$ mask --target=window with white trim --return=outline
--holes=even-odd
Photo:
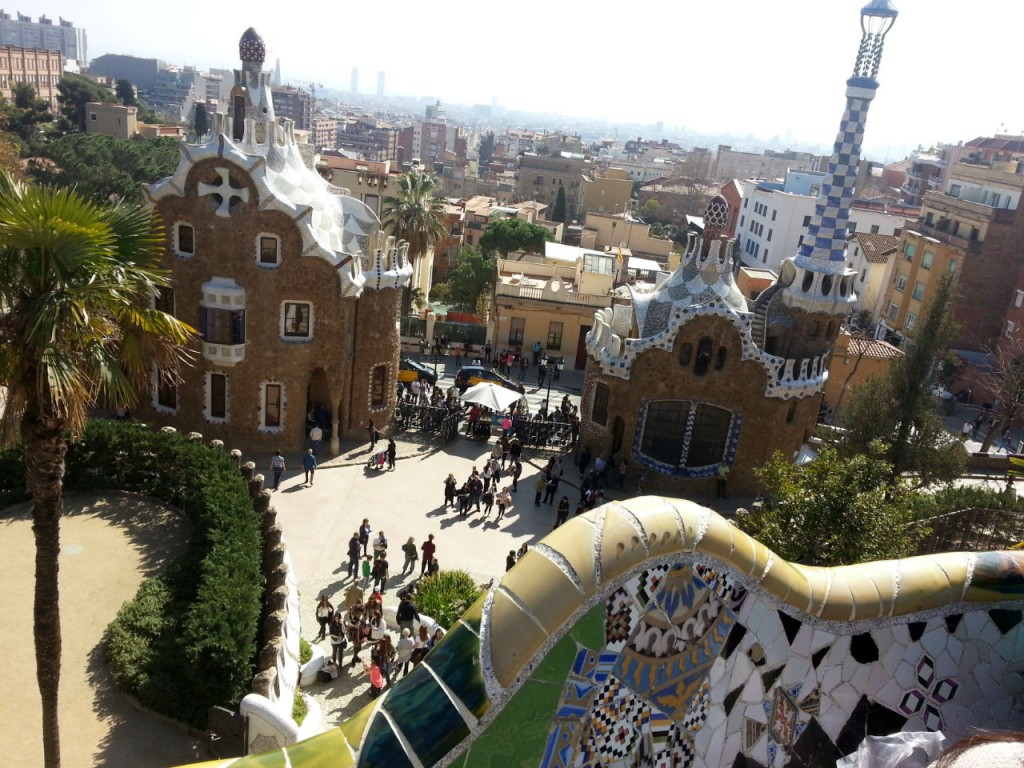
[[[899,315],[900,309],[899,305],[895,303],[891,303],[888,312],[888,317],[890,321],[894,323],[897,321]]]
[[[904,292],[907,285],[908,279],[904,274],[898,274],[896,282],[895,289],[900,292]]]
[[[284,340],[296,341],[308,340],[313,337],[313,323],[312,304],[308,302],[283,302],[281,313],[281,335]]]
[[[191,258],[195,253],[195,235],[194,228],[189,224],[180,222],[175,224],[174,231],[174,250],[177,256],[181,258]]]
[[[924,299],[925,290],[925,286],[924,282],[916,281],[912,296],[914,300],[921,301]]]
[[[221,364],[232,365],[244,359],[245,329],[245,311],[246,301],[245,290],[232,279],[217,277],[202,285],[202,299],[200,307],[200,331],[203,341],[203,353],[206,358]]]
[[[913,329],[916,323],[917,315],[914,313],[908,313],[905,320],[904,326],[908,330]]]
[[[261,429],[271,431],[279,431],[283,426],[284,392],[283,384],[275,382],[267,382],[262,385],[261,408]]]
[[[256,239],[256,254],[257,264],[262,267],[278,267],[281,263],[281,243],[280,238],[276,235],[268,233],[260,233]]]
[[[1012,340],[1013,338],[1016,327],[1015,321],[1007,321],[1005,331],[1005,337]]]
[[[153,371],[153,382],[154,390],[153,402],[158,411],[171,413],[176,412],[178,405],[178,391],[175,378],[168,372],[154,366]]]
[[[1015,295],[1014,304],[1015,307],[1020,308],[1024,305],[1024,291],[1020,290],[1017,290]]]
[[[228,378],[226,374],[211,371],[206,373],[206,385],[205,416],[208,421],[215,422],[225,422],[228,418]]]
[[[922,269],[931,269],[934,259],[934,252],[926,250],[923,254],[921,264]]]

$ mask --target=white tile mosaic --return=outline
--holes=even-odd
[[[933,658],[938,656],[946,647],[948,636],[948,632],[944,624],[940,624],[938,628],[927,631],[921,639],[921,643],[924,648]]]

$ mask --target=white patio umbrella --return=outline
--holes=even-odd
[[[522,397],[519,393],[490,382],[481,382],[466,390],[462,397],[462,401],[481,405],[495,411],[503,411]]]

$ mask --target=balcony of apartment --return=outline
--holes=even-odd
[[[996,208],[986,204],[969,199],[970,190],[963,190],[958,197],[949,192],[929,192],[924,196],[923,205],[925,209],[933,209],[938,212],[935,217],[964,220],[971,222],[1004,224],[1012,222],[1015,216],[1015,210],[1004,208]]]
[[[507,298],[524,299],[549,302],[554,302],[566,305],[594,308],[612,307],[613,299],[612,295],[598,295],[577,293],[566,288],[571,288],[570,284],[562,283],[562,288],[553,291],[550,284],[558,280],[553,280],[540,285],[533,281],[518,283],[499,281],[495,288],[495,296],[499,298]]]
[[[981,186],[999,186],[1018,191],[1024,189],[1024,163],[1012,162],[975,163],[962,160],[951,168],[949,176],[951,182],[964,182]]]

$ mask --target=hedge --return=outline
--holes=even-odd
[[[124,606],[108,630],[107,658],[117,682],[146,706],[197,727],[205,727],[207,709],[214,705],[235,706],[246,693],[253,676],[263,589],[260,522],[236,462],[224,452],[188,440],[179,434],[153,431],[138,423],[100,420],[90,422],[83,438],[69,445],[64,489],[80,491],[124,490],[154,497],[182,511],[193,525],[188,550],[162,574],[143,583],[134,599]],[[0,454],[0,503],[6,505],[27,497],[20,451],[16,449]]]
[[[470,574],[461,570],[442,570],[435,574],[423,577],[417,584],[415,600],[419,612],[429,616],[447,630],[451,628],[463,613],[479,599],[481,591]]]

